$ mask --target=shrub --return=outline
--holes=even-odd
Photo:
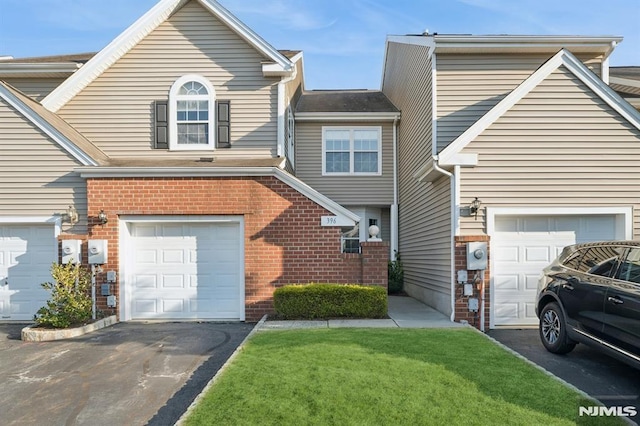
[[[403,265],[401,259],[400,254],[396,252],[396,260],[388,262],[388,294],[396,294],[402,292],[403,288],[404,278],[404,274]]]
[[[48,282],[40,284],[44,288],[51,291],[51,296],[44,307],[40,308],[34,317],[35,321],[39,326],[57,328],[64,328],[85,323],[91,318],[92,310],[91,298],[89,294],[91,279],[90,273],[80,265],[76,265],[71,262],[65,265],[53,263],[51,271],[54,283]]]
[[[277,315],[284,319],[316,319],[339,318],[385,318],[387,314],[387,296],[386,291],[383,287],[342,284],[312,284],[303,285],[290,285],[279,288],[274,292],[274,304]]]

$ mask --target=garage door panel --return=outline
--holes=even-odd
[[[503,290],[518,290],[519,276],[516,274],[513,275],[494,275],[494,285],[496,289]]]
[[[527,274],[524,279],[525,285],[525,290],[529,290],[535,292],[537,291],[537,287],[540,276],[539,274]],[[546,263],[545,266],[547,266]]]
[[[531,246],[524,248],[524,258],[526,262],[543,262],[547,265],[551,260],[551,251],[550,247],[546,246]]]
[[[539,216],[497,217],[495,224],[496,231],[491,240],[493,259],[493,311],[494,325],[536,325],[538,321],[535,315],[535,301],[537,294],[537,286],[542,270],[552,262],[561,252],[565,246],[579,242],[615,239],[615,216],[570,216]]]
[[[0,225],[0,279],[4,283],[0,288],[0,320],[8,320],[31,321],[39,308],[45,305],[50,293],[41,287],[41,283],[53,281],[50,272],[51,264],[57,260],[55,229],[53,225],[47,224],[34,224],[24,225]]]
[[[145,255],[149,262],[132,265],[134,276],[155,275],[160,287],[143,288],[147,293],[141,294],[134,289],[132,293],[131,316],[135,318],[192,319],[232,319],[241,317],[242,302],[240,294],[240,271],[242,258],[240,238],[241,231],[238,223],[225,224],[215,223],[197,223],[193,224],[145,224],[139,227],[135,223],[131,228],[131,242],[137,252],[144,251],[154,252],[155,256]],[[139,305],[134,302],[138,299],[149,301]],[[151,307],[151,299],[156,300]],[[136,285],[135,278],[132,285]]]
[[[161,253],[162,253],[161,257],[164,264],[183,264],[185,261],[184,250],[162,250]]]
[[[492,251],[493,256],[496,261],[505,262],[514,262],[514,263],[519,261],[519,251],[517,246],[501,245]]]
[[[183,275],[162,275],[162,287],[171,289],[178,288],[185,288],[185,281]]]
[[[133,282],[134,288],[138,290],[148,288],[157,288],[157,279],[156,275],[149,275],[135,274]]]

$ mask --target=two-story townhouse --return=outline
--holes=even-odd
[[[398,143],[399,185],[399,250],[405,265],[405,288],[409,294],[452,316],[452,320],[466,320],[481,328],[536,324],[534,308],[539,272],[568,244],[593,240],[633,238],[640,230],[640,178],[636,167],[640,158],[640,115],[607,85],[609,78],[608,58],[620,37],[480,36],[426,34],[388,37],[382,90],[402,112]]]
[[[390,255],[393,259],[397,250],[397,182],[396,157],[397,127],[401,114],[382,92],[373,90],[304,91],[296,105],[295,118],[296,129],[295,174],[312,187],[357,214],[361,219],[357,228],[343,226],[343,252],[359,252],[360,242],[369,240],[369,227],[375,225],[379,230],[379,238],[390,243]]]
[[[389,247],[383,242],[363,242],[361,253],[342,253],[342,227],[355,228],[361,217],[291,174],[294,166],[294,105],[303,94],[302,52],[276,50],[214,0],[162,0],[96,55],[0,61],[0,74],[12,83],[0,83],[0,312],[2,320],[29,320],[47,296],[38,285],[50,279],[49,266],[61,258],[101,264],[97,277],[97,306],[100,311],[119,314],[120,319],[211,319],[256,320],[271,310],[273,289],[287,283],[322,282],[355,282],[385,286]]]

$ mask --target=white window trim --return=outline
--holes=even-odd
[[[215,122],[216,116],[215,99],[216,99],[214,86],[208,80],[202,76],[194,74],[189,74],[181,77],[174,82],[170,90],[169,97],[169,151],[176,151],[201,150],[211,150],[215,149]],[[178,144],[177,100],[185,100],[177,93],[185,83],[193,81],[198,82],[203,85],[208,91],[209,110],[208,131],[209,138],[207,145],[201,144],[192,145],[186,144]]]
[[[322,176],[378,176],[382,175],[382,126],[322,126]],[[373,173],[369,172],[355,172],[354,169],[354,148],[353,131],[357,130],[372,130],[378,132],[378,144],[377,148],[378,158],[378,171]],[[351,131],[350,142],[350,147],[349,151],[350,157],[350,172],[326,172],[326,131],[337,131]]]

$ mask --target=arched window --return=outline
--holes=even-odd
[[[175,81],[170,90],[170,128],[169,149],[174,150],[206,150],[215,148],[215,112],[215,90],[209,81],[200,75],[186,75]]]

